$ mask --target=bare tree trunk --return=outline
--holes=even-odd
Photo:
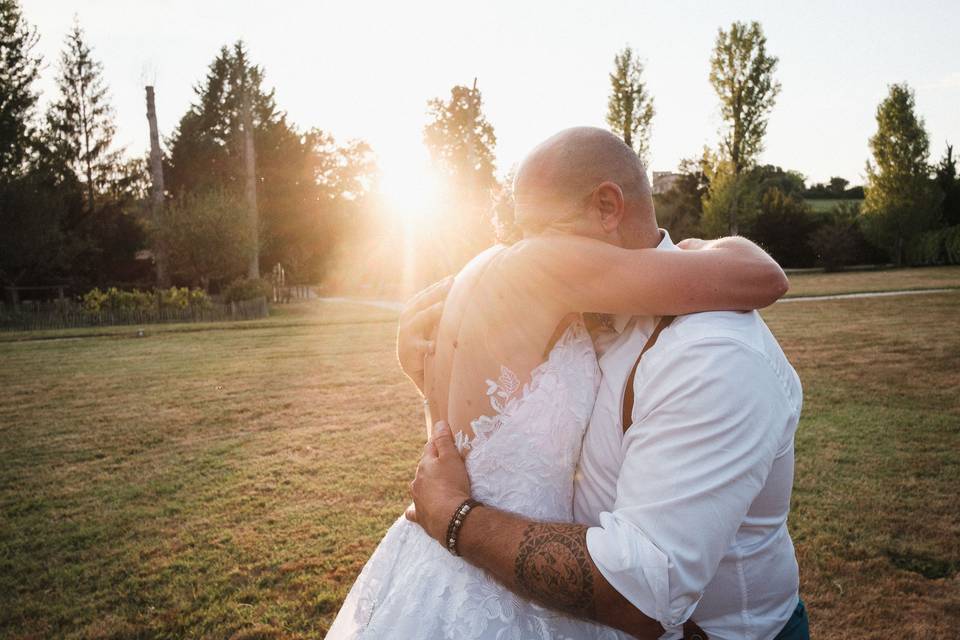
[[[256,173],[255,152],[253,134],[253,124],[249,93],[245,89],[243,99],[244,158],[245,164],[245,188],[251,236],[251,252],[248,267],[248,278],[255,279],[260,278],[259,261],[259,218],[257,206],[256,183]]]
[[[150,133],[150,168],[152,185],[151,190],[151,211],[155,227],[159,229],[162,223],[165,187],[155,105],[154,87],[147,85],[146,90],[147,114]],[[156,270],[157,287],[166,288],[170,286],[167,264],[167,252],[160,233],[154,242],[153,246]]]

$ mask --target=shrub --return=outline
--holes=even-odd
[[[936,230],[921,234],[912,239],[907,245],[906,250],[906,255],[908,263],[912,265],[929,265],[943,263],[944,246],[945,242],[945,230]]]
[[[82,306],[85,311],[96,312],[100,311],[107,299],[107,294],[99,290],[99,288],[94,288],[82,296],[81,299]]]
[[[960,225],[956,225],[943,230],[944,238],[944,252],[946,261],[950,264],[960,264]]]
[[[115,311],[127,311],[144,310],[152,308],[155,304],[152,296],[147,292],[142,292],[138,290],[128,291],[124,291],[120,290],[115,287],[111,287],[106,291],[104,304],[100,305]]]
[[[241,278],[234,281],[227,286],[223,293],[223,300],[228,303],[255,299],[263,297],[270,301],[272,294],[272,286],[268,281],[261,279],[251,279]]]
[[[809,243],[821,265],[828,271],[838,271],[855,262],[857,245],[856,230],[851,224],[840,221],[835,221],[822,226],[812,233]]]
[[[208,308],[212,306],[212,303],[209,294],[204,289],[198,288],[193,288],[189,294],[189,304],[194,307],[199,308]]]
[[[159,291],[162,305],[182,308],[186,308],[191,306],[198,307],[209,307],[211,303],[209,296],[204,290],[199,288],[191,289],[184,287],[179,288],[175,287]]]
[[[105,291],[95,288],[89,291],[81,297],[82,310],[93,313],[107,310],[114,311],[148,311],[156,308],[158,304],[158,298],[160,306],[185,308],[189,307],[206,308],[211,307],[211,301],[208,295],[204,290],[172,287],[164,290],[142,291],[135,289],[131,291],[124,291],[113,286]]]
[[[883,260],[884,256],[878,255],[878,250],[869,243],[860,227],[859,207],[853,203],[841,203],[830,211],[823,214],[818,227],[810,236],[809,245],[813,250],[819,263],[828,271],[837,271],[854,264],[875,263]]]

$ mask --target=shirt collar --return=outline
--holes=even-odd
[[[626,314],[618,314],[613,317],[613,327],[618,334],[622,334],[626,327],[634,316]],[[672,241],[668,231],[664,229],[660,229],[661,239],[656,248],[666,250],[680,250]]]

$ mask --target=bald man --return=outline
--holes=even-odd
[[[492,574],[517,593],[559,611],[601,622],[641,638],[808,639],[806,612],[798,596],[798,569],[787,525],[794,466],[794,435],[803,401],[799,379],[758,313],[710,312],[670,318],[611,317],[594,334],[603,378],[584,442],[575,483],[575,524],[539,522],[480,505],[466,514],[459,532],[458,551],[468,561]],[[657,225],[646,171],[633,151],[608,131],[577,127],[559,133],[536,147],[521,164],[515,182],[516,220],[526,236],[550,228],[588,236],[622,247],[679,250]],[[440,424],[433,437],[439,456],[424,455],[413,488],[417,518],[430,530],[443,530],[452,515],[438,508],[470,497],[469,477],[447,429]],[[431,332],[423,318],[437,316],[437,301],[428,296],[404,313],[399,335],[400,362],[413,379],[418,375],[417,348]]]

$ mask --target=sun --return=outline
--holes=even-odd
[[[423,222],[433,217],[437,213],[440,203],[443,181],[441,177],[429,164],[426,160],[416,157],[409,157],[392,161],[382,166],[379,182],[379,190],[385,206],[390,213],[400,218],[405,222]]]

